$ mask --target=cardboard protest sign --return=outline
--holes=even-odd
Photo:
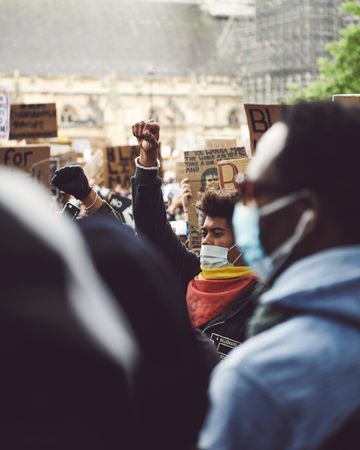
[[[232,148],[236,147],[236,139],[234,138],[225,138],[227,137],[221,138],[210,137],[206,137],[204,138],[205,144],[205,148],[208,149],[230,148]]]
[[[10,95],[8,89],[4,86],[0,85],[0,139],[8,140],[10,131]]]
[[[191,248],[199,248],[201,244],[201,236],[200,229],[202,224],[203,218],[196,209],[194,205],[201,194],[210,188],[219,188],[218,180],[217,163],[222,160],[237,159],[246,157],[246,152],[244,147],[210,149],[184,152],[185,168],[185,175],[188,179],[192,189],[193,197],[189,207],[189,236]]]
[[[10,139],[15,139],[19,140],[29,138],[42,138],[57,137],[56,103],[50,103],[48,104],[25,104],[11,105],[10,112]]]
[[[35,178],[48,188],[50,188],[50,171],[49,167],[50,151],[50,146],[45,146],[27,145],[29,146],[7,147],[0,147],[0,164],[12,169],[18,169],[28,173],[31,177]]]
[[[263,134],[276,122],[280,120],[281,116],[281,105],[273,105],[251,104],[244,104],[250,134],[251,154],[253,155],[256,149],[257,143]]]
[[[139,154],[139,146],[118,146],[116,147],[110,147],[106,149],[106,161],[107,163],[106,184],[110,189],[114,189],[118,185],[126,189],[130,189],[130,178],[134,175],[135,169],[135,159]]]
[[[135,227],[134,222],[132,206],[132,202],[130,198],[121,196],[116,193],[112,193],[111,198],[109,202],[110,206],[116,210],[120,216],[122,221],[133,228]]]
[[[220,189],[227,191],[233,191],[237,189],[236,181],[239,174],[245,176],[249,160],[248,158],[240,158],[242,159],[237,159],[221,161],[217,163],[218,176]]]
[[[333,101],[335,102],[339,102],[344,104],[356,106],[360,106],[360,94],[335,94],[337,95],[333,95]]]

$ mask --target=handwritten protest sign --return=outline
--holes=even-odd
[[[112,189],[119,185],[123,188],[128,189],[130,188],[130,179],[133,175],[135,171],[135,159],[139,154],[139,146],[118,146],[116,147],[110,147],[106,149],[107,174],[106,179],[106,185]]]
[[[45,146],[27,145],[29,146],[7,147],[0,147],[0,165],[3,165],[11,169],[18,169],[28,173],[31,177],[35,178],[48,188],[50,188],[50,170],[49,166],[50,152],[50,146]]]
[[[8,89],[4,86],[0,85],[0,139],[8,140],[10,131],[10,95]]]
[[[358,106],[360,106],[360,94],[337,94],[333,96],[333,101],[349,105]]]
[[[57,137],[56,103],[50,103],[48,104],[27,104],[11,105],[10,112],[10,139],[15,139],[19,140],[29,138],[42,138]]]
[[[108,203],[117,211],[120,216],[122,221],[133,228],[135,227],[134,220],[133,216],[132,203],[131,199],[127,197],[124,197],[116,193],[111,193],[111,198]]]
[[[249,160],[248,158],[240,158],[242,159],[237,159],[221,161],[217,163],[218,176],[220,189],[227,191],[233,191],[237,189],[236,181],[240,174],[245,176]]]
[[[201,235],[200,230],[203,218],[197,211],[194,205],[201,194],[210,188],[219,188],[218,180],[217,163],[222,160],[237,159],[246,157],[246,153],[245,148],[241,147],[230,148],[210,149],[184,152],[185,170],[185,176],[189,179],[189,183],[192,189],[193,195],[193,200],[189,206],[189,236],[191,248],[199,248],[201,244]]]
[[[248,104],[244,104],[249,129],[250,135],[251,150],[251,154],[254,155],[256,148],[257,143],[263,134],[276,122],[280,120],[281,114],[281,106],[279,105]]]

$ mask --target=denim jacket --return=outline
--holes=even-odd
[[[341,428],[360,406],[360,245],[330,249],[303,259],[294,264],[281,275],[274,286],[260,298],[261,304],[272,303],[303,311],[301,315],[296,315],[251,339],[231,353],[228,358],[218,365],[213,374],[210,389],[211,406],[199,439],[199,449],[224,450],[310,450],[319,448],[328,437]]]

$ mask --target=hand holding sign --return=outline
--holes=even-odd
[[[160,129],[159,124],[153,121],[143,121],[133,125],[132,129],[133,135],[137,138],[140,149],[140,164],[145,167],[152,167],[157,165],[157,154],[159,147],[159,141]]]
[[[60,190],[72,195],[77,199],[82,200],[90,194],[91,188],[89,185],[88,180],[81,166],[77,165],[72,166],[66,166],[55,171],[54,175],[51,180],[54,185]]]

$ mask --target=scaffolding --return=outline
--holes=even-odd
[[[290,84],[294,82],[305,85],[318,77],[317,62],[319,57],[326,55],[324,48],[327,42],[337,39],[339,35],[339,30],[345,25],[345,17],[339,7],[343,0],[256,0],[256,12],[255,17],[239,18],[229,18],[226,30],[226,38],[221,41],[218,50],[228,62],[231,58],[230,50],[234,51],[232,61],[235,65],[237,73],[241,75],[245,102],[270,103],[280,103],[286,95]],[[235,52],[233,46],[236,41],[237,48]]]

